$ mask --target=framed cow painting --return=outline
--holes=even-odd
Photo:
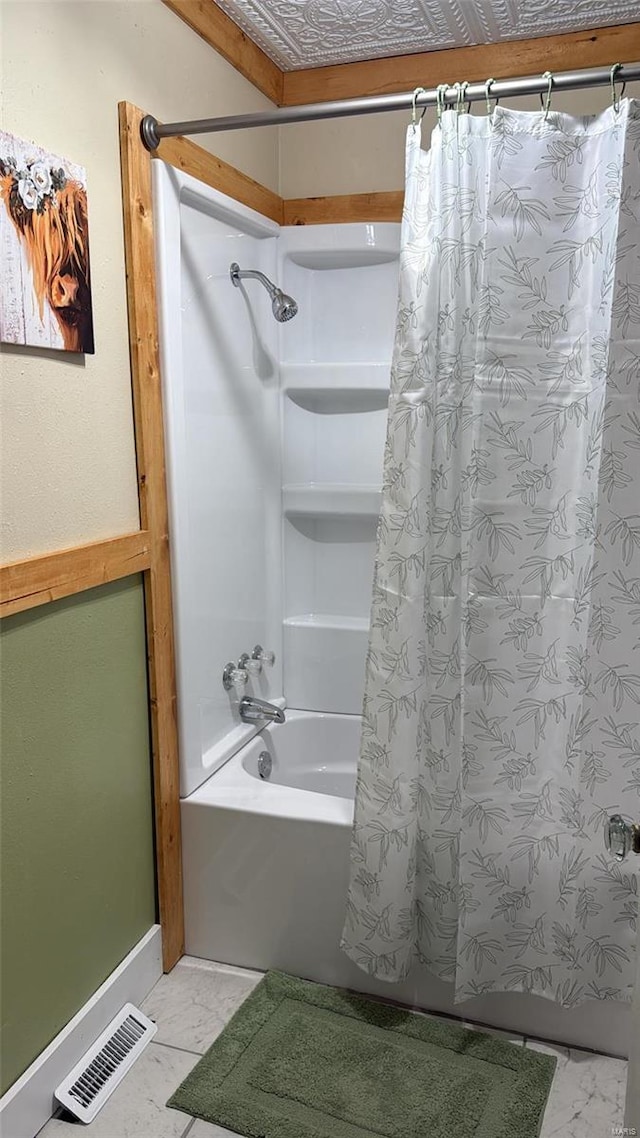
[[[0,341],[74,352],[94,353],[94,342],[90,275],[86,178],[84,169],[11,134],[0,130]]]

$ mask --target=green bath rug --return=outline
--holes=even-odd
[[[537,1138],[551,1085],[556,1059],[444,1020],[432,1019],[334,989],[272,971],[262,980],[168,1102],[169,1106],[253,1138]]]

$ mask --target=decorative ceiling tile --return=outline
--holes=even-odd
[[[378,57],[563,33],[587,28],[630,22],[638,18],[638,0],[536,0],[535,5],[529,0],[215,0],[219,5],[284,71]]]

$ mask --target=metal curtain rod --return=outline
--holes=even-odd
[[[157,149],[162,138],[312,121],[410,109],[415,102],[412,91],[394,95],[373,96],[354,99],[279,108],[271,111],[163,124],[150,115],[144,117],[141,124],[142,139],[148,150]],[[490,98],[511,97],[548,92],[550,81],[552,91],[562,91],[610,85],[612,68],[603,68],[554,74],[551,81],[545,76],[528,77],[495,81],[490,83]],[[615,68],[615,81],[622,83],[640,79],[640,62]],[[487,99],[487,83],[468,84],[464,92],[465,103]],[[432,89],[417,96],[415,105],[421,108],[438,104],[438,90]],[[444,102],[455,102],[459,96],[459,87],[448,86],[441,96]]]

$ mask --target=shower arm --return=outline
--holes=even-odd
[[[282,291],[261,272],[257,270],[243,270],[234,264],[231,268],[230,272],[231,280],[237,288],[241,280],[250,278],[259,280],[267,290],[272,300],[277,293]]]

